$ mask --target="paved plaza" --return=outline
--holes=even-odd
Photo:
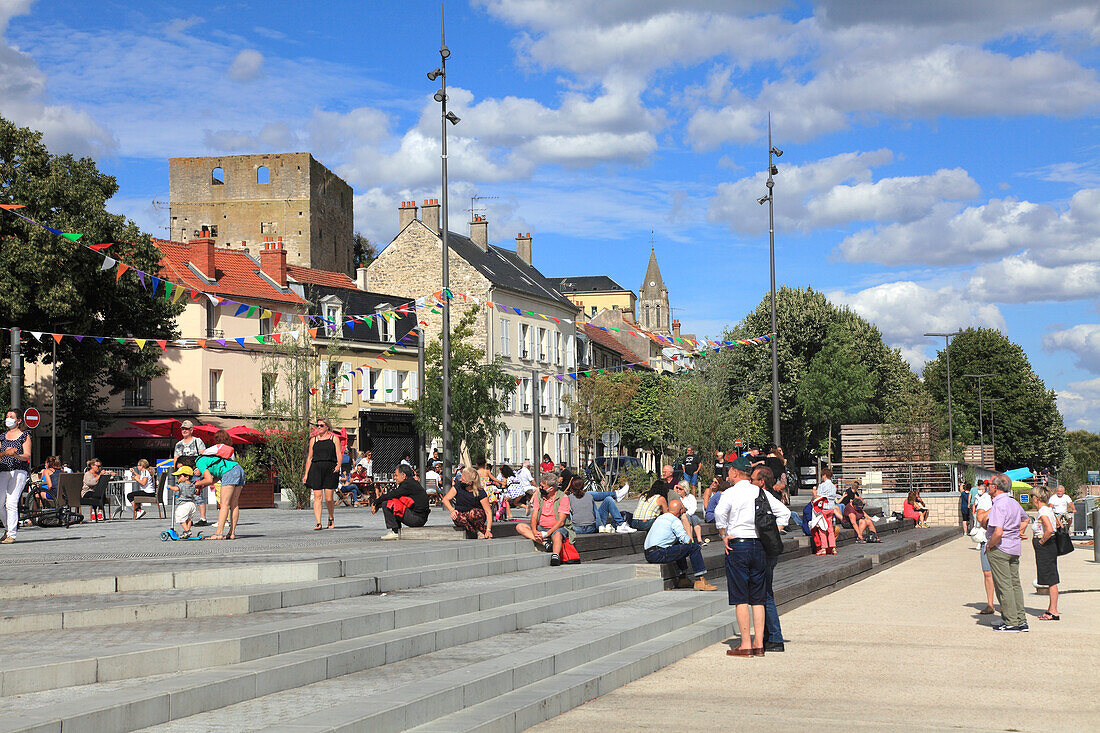
[[[781,615],[788,651],[758,659],[728,658],[723,644],[714,645],[534,728],[540,733],[606,729],[715,731],[803,729],[884,730],[954,730],[1075,731],[1096,730],[1100,719],[1100,701],[1093,683],[1100,678],[1100,573],[1090,546],[1059,559],[1062,621],[1042,623],[1035,618],[1046,609],[1046,597],[1032,593],[1035,564],[1029,541],[1025,542],[1021,569],[1030,634],[997,634],[988,627],[994,617],[976,615],[985,602],[975,547],[967,538],[960,538]]]

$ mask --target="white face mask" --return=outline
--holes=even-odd
[[[14,418],[8,417],[5,420],[6,427],[10,429],[15,427],[18,421]]]

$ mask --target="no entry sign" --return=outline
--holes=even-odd
[[[24,412],[23,421],[26,426],[31,429],[35,428],[40,424],[41,418],[39,411],[34,408],[29,408]]]

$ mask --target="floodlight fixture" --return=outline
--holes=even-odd
[[[443,75],[442,69],[438,68],[427,74],[427,78],[432,81],[434,81],[438,78]]]
[[[779,171],[777,167],[773,163],[769,168],[771,176],[772,175],[776,175]]]
[[[776,156],[776,157],[780,157],[783,155],[783,151],[773,146],[772,146],[770,150],[770,152]]]
[[[446,99],[446,95],[443,89],[441,87],[432,97],[438,102],[444,102]]]
[[[761,205],[762,205],[766,203],[771,199],[771,195],[765,195],[757,199],[757,203]]]
[[[452,125],[457,125],[460,119],[454,112],[448,112],[444,118],[449,121]]]

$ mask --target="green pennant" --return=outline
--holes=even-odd
[[[165,282],[165,300],[168,301],[170,300],[175,287],[171,282]]]
[[[598,372],[599,375],[603,375],[605,371],[605,369],[599,369]]]
[[[117,338],[117,337],[113,340],[115,340],[119,343],[125,345],[128,339],[124,338]]]
[[[249,307],[245,315],[246,318],[251,318],[257,309],[256,305]]]
[[[83,235],[78,233],[64,233],[64,232],[60,235],[74,242],[75,242],[82,238]]]
[[[618,332],[621,332],[622,329],[620,328],[612,328],[611,330]]]
[[[262,344],[266,344],[264,335],[258,335],[255,337],[257,341],[258,342]]]
[[[526,314],[530,316],[535,317],[536,315],[535,313],[531,311],[527,311]]]
[[[432,313],[438,314],[441,312],[433,307],[431,310]]]

